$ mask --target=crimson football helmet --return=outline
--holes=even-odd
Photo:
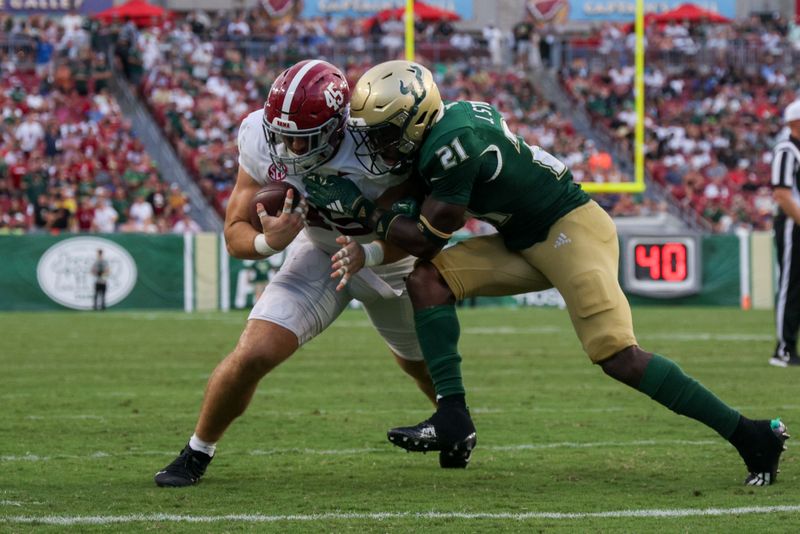
[[[299,175],[318,168],[334,155],[344,136],[345,126],[349,113],[350,90],[344,74],[336,67],[322,60],[305,60],[297,63],[280,74],[271,87],[264,109],[263,127],[271,157],[276,163],[284,164],[289,174]]]

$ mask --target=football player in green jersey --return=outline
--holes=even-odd
[[[512,295],[556,287],[565,300],[575,330],[589,358],[609,376],[644,393],[675,412],[696,419],[715,430],[738,450],[748,469],[746,485],[772,485],[788,433],[780,420],[751,420],[730,407],[668,359],[639,348],[634,334],[630,307],[618,281],[618,240],[615,225],[609,216],[574,183],[569,169],[558,159],[512,133],[497,110],[487,103],[466,101],[443,103],[431,74],[424,66],[408,61],[392,61],[375,66],[364,74],[353,91],[349,126],[359,145],[358,153],[369,170],[388,172],[411,165],[428,190],[417,217],[376,208],[348,181],[337,177],[315,178],[306,188],[314,203],[335,209],[374,228],[380,237],[421,258],[406,283],[414,308],[418,337],[437,392],[438,408],[432,417],[415,426],[391,429],[387,437],[396,445],[412,451],[439,450],[441,466],[465,467],[476,443],[476,433],[466,405],[458,349],[459,329],[455,301],[474,296]],[[442,251],[452,233],[461,227],[466,217],[477,217],[494,225],[498,234],[471,238]],[[349,243],[333,257],[335,275],[350,275],[363,265],[363,253],[358,245]]]

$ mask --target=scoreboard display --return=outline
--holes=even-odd
[[[630,235],[623,238],[621,254],[622,258],[622,287],[629,293],[643,296],[661,298],[679,297],[698,293],[702,287],[700,241],[697,236],[638,236]]]

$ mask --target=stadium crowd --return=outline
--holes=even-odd
[[[289,63],[303,57],[337,58],[352,83],[373,63],[402,54],[402,23],[324,18],[275,22],[260,8],[238,12],[193,12],[146,29],[120,20],[107,26],[81,17],[0,17],[4,39],[27,38],[32,46],[0,48],[2,124],[0,134],[0,232],[47,231],[137,231],[164,232],[196,226],[187,215],[187,200],[177,187],[168,184],[143,149],[108,89],[112,70],[102,50],[105,43],[115,43],[115,58],[193,175],[208,202],[222,214],[234,182],[237,165],[236,133],[245,114],[261,106],[273,78]],[[767,184],[771,147],[782,133],[778,110],[795,98],[796,70],[786,67],[787,53],[800,50],[800,31],[778,19],[754,19],[728,24],[672,24],[647,29],[647,169],[650,177],[667,188],[677,201],[711,222],[715,231],[726,232],[738,226],[768,230],[774,207]],[[529,64],[558,64],[562,83],[574,100],[585,107],[599,128],[606,130],[623,154],[631,151],[634,121],[631,34],[621,25],[605,25],[583,42],[593,47],[589,54],[574,46],[549,47],[554,41],[525,20],[507,36],[488,26],[481,35],[457,31],[449,22],[418,25],[420,60],[431,66],[446,99],[488,100],[504,114],[511,130],[562,159],[580,182],[617,182],[627,180],[611,156],[579,133],[536,88],[526,69]],[[666,206],[638,196],[610,195],[597,198],[614,216],[648,214],[664,210]],[[497,61],[496,47],[507,46],[510,66]]]
[[[112,72],[106,56],[91,45],[96,39],[81,17],[65,17],[57,21],[42,17],[16,18],[1,16],[0,23],[5,39],[0,52],[0,65],[3,73],[0,88],[0,234],[40,231],[56,232],[168,232],[191,224],[186,217],[187,199],[178,188],[167,184],[135,135],[109,90]]]
[[[262,106],[271,81],[285,66],[232,41],[232,34],[228,30],[223,41],[208,40],[220,34],[225,25],[215,25],[216,31],[193,31],[193,24],[187,20],[171,29],[161,28],[143,31],[139,39],[146,74],[141,81],[141,94],[187,166],[197,178],[206,198],[222,213],[234,182],[237,156],[236,137],[240,121],[247,113]],[[488,101],[504,114],[511,130],[522,136],[528,143],[541,146],[561,158],[572,168],[577,181],[618,182],[625,179],[608,154],[597,149],[592,141],[578,134],[569,120],[561,115],[541,95],[523,70],[496,69],[480,58],[434,62],[435,74],[446,99],[464,99]],[[359,53],[356,46],[342,65],[351,84],[374,62],[372,53]],[[616,208],[617,214],[638,213],[644,204],[624,203],[627,210]]]
[[[796,98],[794,90],[800,79],[791,64],[791,52],[799,49],[796,31],[790,31],[781,19],[749,19],[738,23],[714,24],[676,23],[647,29],[648,54],[646,61],[646,167],[652,179],[664,185],[678,201],[712,223],[715,231],[726,232],[738,226],[760,230],[771,229],[774,205],[769,185],[772,147],[785,133],[779,111]],[[633,91],[634,71],[630,59],[631,38],[615,26],[607,26],[600,32],[600,48],[611,62],[592,61],[587,57],[575,57],[560,70],[563,84],[574,98],[586,108],[598,126],[606,129],[622,149],[630,153],[636,116],[633,110]]]

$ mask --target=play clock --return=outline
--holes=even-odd
[[[645,296],[664,298],[683,296],[698,293],[701,288],[701,275],[700,240],[694,236],[626,236],[622,243],[622,280],[624,289],[629,293]]]

